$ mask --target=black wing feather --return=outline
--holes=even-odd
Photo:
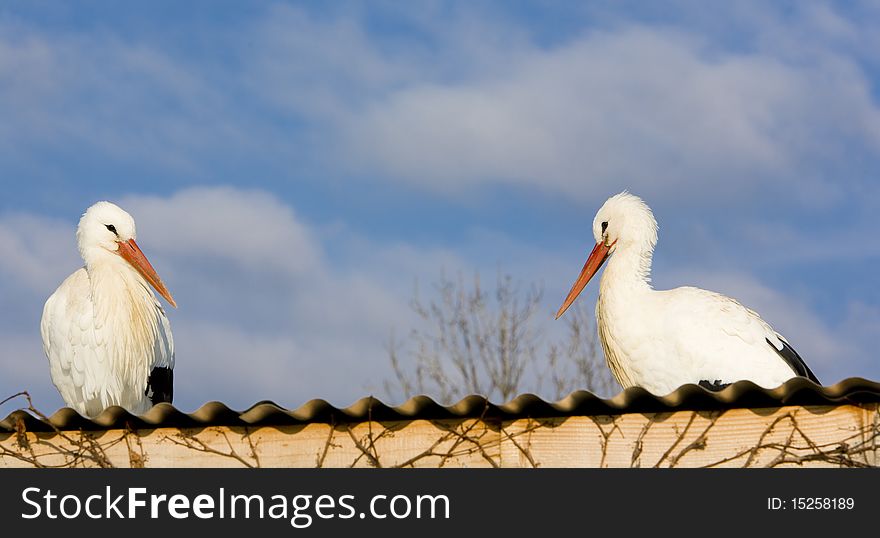
[[[767,343],[779,354],[798,376],[805,377],[820,385],[821,383],[796,351],[785,341],[780,338],[783,347],[781,350],[777,349],[769,339],[766,339]]]
[[[149,397],[153,405],[164,402],[171,403],[173,396],[173,369],[165,367],[154,367],[148,379],[145,395]]]

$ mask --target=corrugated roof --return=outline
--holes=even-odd
[[[94,419],[84,418],[70,408],[60,409],[45,421],[24,410],[15,411],[0,422],[0,431],[14,431],[17,424],[23,421],[27,431],[80,430],[97,431],[121,428],[146,429],[161,427],[181,427],[291,425],[311,423],[350,423],[368,420],[385,421],[428,419],[482,418],[500,420],[533,417],[587,416],[632,413],[650,413],[686,410],[710,410],[740,408],[772,408],[791,405],[810,406],[880,403],[880,383],[860,378],[850,378],[828,387],[821,387],[800,376],[775,389],[764,389],[748,381],[740,381],[718,392],[711,392],[696,385],[685,385],[665,397],[657,397],[639,387],[630,388],[609,399],[602,399],[587,391],[576,391],[558,402],[547,402],[532,394],[524,394],[504,404],[494,404],[480,396],[468,396],[452,406],[443,406],[426,396],[413,397],[400,406],[392,407],[372,397],[363,398],[347,408],[339,409],[320,399],[312,400],[292,411],[269,401],[260,402],[243,411],[234,411],[221,402],[208,402],[191,414],[184,413],[169,404],[159,404],[143,415],[136,416],[119,407],[108,408]]]

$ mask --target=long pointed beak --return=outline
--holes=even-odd
[[[130,239],[129,241],[118,241],[118,254],[137,270],[161,296],[165,298],[173,307],[177,307],[176,303],[168,290],[152,266],[138,246],[134,239]]]
[[[573,285],[568,295],[556,315],[556,319],[562,316],[564,312],[568,309],[608,257],[611,246],[606,246],[603,240],[597,243],[591,252],[579,276]]]

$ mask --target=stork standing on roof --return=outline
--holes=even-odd
[[[175,308],[176,303],[150,263],[137,245],[135,221],[127,212],[110,202],[98,202],[89,208],[81,218],[77,231],[78,249],[86,265],[68,277],[46,301],[41,322],[41,332],[44,349],[49,361],[51,378],[67,405],[84,415],[94,417],[108,406],[119,405],[136,414],[142,414],[154,404],[172,401],[174,349],[169,320],[149,286],[151,286]]]
[[[652,258],[657,239],[657,224],[650,208],[637,196],[624,192],[609,198],[597,213],[593,223],[593,232],[596,243],[582,270],[557,314],[558,320],[606,260],[608,264],[601,279],[596,312],[599,334],[608,365],[622,387],[640,386],[657,395],[665,395],[688,383],[698,384],[710,390],[717,390],[739,380],[749,380],[765,388],[773,388],[796,376],[802,376],[820,382],[783,336],[776,332],[756,313],[729,297],[694,287],[682,287],[670,290],[654,290],[650,284]]]

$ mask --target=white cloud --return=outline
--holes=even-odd
[[[289,276],[313,272],[320,259],[321,252],[306,224],[300,222],[291,208],[265,192],[218,187],[205,187],[180,190],[169,198],[154,196],[128,196],[119,201],[136,219],[142,245],[153,244],[161,252],[180,257],[210,257],[232,265],[242,265],[251,270],[264,271],[279,270]]]
[[[0,258],[0,277],[11,280],[33,292],[44,293],[54,281],[56,284],[66,275],[64,267],[76,267],[80,263],[76,247],[74,231],[66,227],[66,223],[60,220],[22,213],[0,214]]]
[[[209,400],[218,400],[233,408],[243,409],[261,399],[274,399],[281,405],[299,406],[296,396],[308,394],[311,388],[312,377],[303,363],[301,350],[294,332],[287,333],[267,331],[262,334],[245,330],[234,324],[175,316],[173,327],[178,360],[175,369],[177,406],[192,410]]]
[[[274,6],[245,24],[223,51],[231,61],[220,64],[179,53],[146,35],[135,38],[110,32],[49,34],[30,27],[6,24],[0,43],[0,99],[2,151],[13,152],[33,146],[85,147],[122,160],[145,161],[206,179],[217,156],[253,154],[274,166],[319,167],[325,176],[385,176],[425,189],[466,197],[481,185],[527,186],[594,204],[596,198],[629,187],[650,198],[740,205],[755,195],[787,194],[799,204],[840,204],[843,194],[862,181],[840,182],[828,179],[853,168],[853,152],[875,159],[880,151],[880,114],[858,43],[871,35],[861,23],[824,6],[803,7],[785,17],[757,3],[728,8],[740,34],[735,47],[713,36],[711,24],[639,24],[619,15],[548,45],[530,37],[528,25],[513,19],[493,20],[476,8],[454,10],[440,22],[416,11],[399,16],[412,33],[374,32],[363,10],[332,10],[321,17],[291,6]]]
[[[341,126],[360,160],[380,172],[433,189],[455,191],[482,182],[536,185],[585,200],[627,185],[656,199],[669,196],[739,198],[767,188],[768,179],[813,186],[793,194],[800,197],[824,186],[808,171],[816,151],[833,160],[852,141],[880,151],[880,115],[865,78],[851,63],[832,57],[807,65],[790,64],[767,54],[713,51],[703,39],[679,32],[634,26],[624,31],[596,32],[554,49],[534,49],[516,59],[508,74],[445,84],[412,84],[373,101]]]
[[[528,186],[587,202],[629,186],[653,199],[724,205],[750,203],[754,196],[783,196],[799,205],[825,206],[840,204],[844,193],[861,183],[827,179],[851,169],[853,151],[875,156],[880,152],[880,115],[866,68],[851,46],[865,35],[860,21],[848,19],[828,7],[805,7],[784,16],[757,4],[729,8],[740,34],[736,46],[713,36],[712,25],[637,24],[616,15],[600,29],[585,27],[581,33],[546,46],[529,37],[527,27],[477,16],[479,9],[461,10],[437,24],[410,14],[406,20],[420,39],[370,33],[366,19],[358,12],[321,18],[283,6],[255,25],[255,61],[245,62],[247,84],[288,116],[313,121],[310,137],[321,142],[313,155],[326,169],[352,176],[384,176],[422,188],[466,198],[480,185]]]
[[[754,220],[735,224],[726,231],[749,248],[751,260],[763,264],[787,265],[791,267],[806,263],[814,265],[845,262],[868,263],[873,259],[880,257],[880,239],[877,235],[875,217],[867,211],[853,205],[849,213],[839,219],[797,224],[791,221],[768,221]],[[727,252],[730,258],[739,257],[741,253]]]
[[[410,75],[409,69],[383,54],[357,17],[344,14],[322,19],[312,18],[304,10],[283,5],[276,5],[271,8],[266,16],[248,28],[252,46],[242,52],[245,72],[244,84],[272,104],[289,113],[323,121],[340,113],[340,105],[345,102],[367,98]]]
[[[224,148],[226,152],[253,149],[248,120],[238,113],[225,87],[215,83],[209,70],[184,62],[154,43],[143,42],[108,31],[90,33],[62,32],[47,33],[26,25],[0,21],[0,111],[5,119],[0,126],[0,152],[19,158],[38,147],[43,151],[97,151],[102,158],[153,163],[174,170],[192,172],[199,170],[196,157],[208,148]]]

